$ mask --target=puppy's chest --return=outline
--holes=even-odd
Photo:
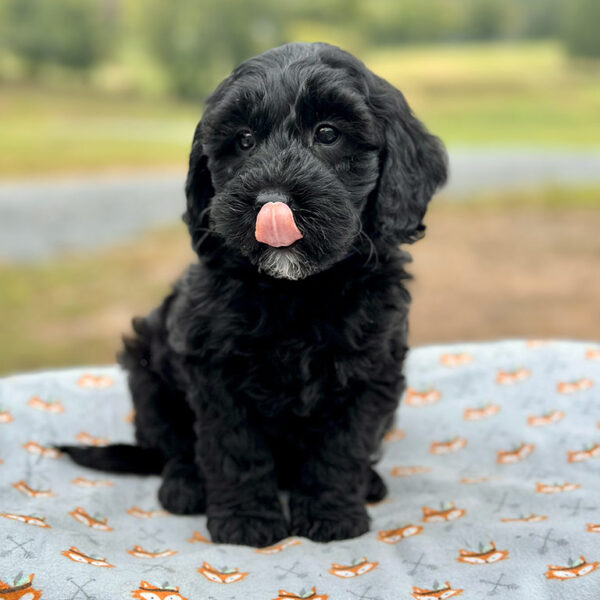
[[[176,355],[185,356],[203,383],[197,388],[216,389],[225,385],[236,399],[254,407],[261,413],[275,416],[285,412],[301,415],[310,414],[320,401],[335,402],[381,371],[393,372],[401,362],[407,306],[399,276],[391,286],[349,279],[323,289],[316,285],[301,287],[244,285],[204,286],[201,295],[188,293],[185,287],[173,305],[169,317],[169,342]]]
[[[336,365],[344,360],[345,351],[343,341],[328,328],[317,322],[303,328],[290,326],[274,331],[246,336],[242,334],[237,336],[236,348],[231,352],[223,365],[230,375],[236,378],[241,399],[266,416],[276,416],[284,413],[308,415],[322,398],[334,395],[341,385],[336,372]]]
[[[235,311],[236,326],[226,333],[216,324],[211,334],[214,359],[219,363],[216,370],[235,385],[239,397],[265,415],[275,416],[286,413],[304,416],[311,413],[323,398],[331,403],[344,400],[347,391],[374,374],[374,370],[382,367],[393,369],[394,354],[391,342],[394,332],[378,319],[386,320],[386,315],[356,306],[342,306],[334,302],[327,306],[270,306],[259,310]]]

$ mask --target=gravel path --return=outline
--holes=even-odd
[[[130,176],[97,176],[64,180],[20,180],[0,182],[0,260],[37,260],[66,251],[99,247],[128,238],[149,228],[178,220],[184,208],[183,182],[185,173],[175,174],[134,174]],[[453,149],[451,153],[451,179],[444,195],[451,199],[489,188],[503,189],[552,183],[565,184],[600,183],[600,151],[591,152],[569,151]]]

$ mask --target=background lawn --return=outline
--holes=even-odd
[[[154,12],[135,0],[100,3],[120,8],[112,25],[103,24],[119,38],[96,60],[80,71],[43,60],[38,73],[27,73],[22,60],[0,43],[0,179],[61,177],[88,172],[185,169],[194,128],[202,113],[202,90],[186,88],[185,83],[220,81],[254,42],[235,47],[235,40],[253,35],[246,25],[227,20],[226,37],[217,39],[202,5],[187,2],[153,3]],[[371,10],[373,31],[361,40],[357,27],[332,26],[326,14],[317,28],[321,9],[340,14],[332,0],[323,3],[305,0],[295,8],[309,11],[301,18],[281,20],[290,26],[286,40],[331,39],[354,51],[369,67],[402,90],[418,116],[450,147],[600,149],[600,56],[581,58],[557,33],[560,19],[548,29],[552,36],[541,40],[512,21],[512,9],[503,12],[510,26],[495,32],[486,10],[501,4],[468,0],[445,3],[444,19],[460,8],[462,18],[469,20],[475,8],[483,10],[485,32],[450,27],[441,38],[434,28],[412,38],[410,18],[420,12],[423,24],[437,15],[419,0],[403,2],[348,3],[356,14],[348,20],[361,27]],[[435,200],[427,218],[428,236],[413,247],[411,344],[514,336],[600,338],[600,280],[597,275],[600,258],[600,189],[572,187],[498,193],[493,190],[470,199]],[[159,302],[193,256],[184,226],[175,223],[108,249],[61,255],[33,264],[0,263],[0,373],[70,365],[111,362],[132,316],[145,313]],[[181,19],[155,41],[175,43],[160,60],[148,47],[146,15],[162,25],[160,17]],[[192,45],[200,38],[186,15],[188,10],[207,22],[206,47]],[[28,2],[47,9],[78,4],[62,0],[52,3]],[[258,11],[264,16],[275,15],[271,0]],[[248,22],[253,16],[246,3],[237,8]],[[18,0],[0,0],[0,17],[3,7],[20,5]],[[69,36],[62,30],[53,39],[59,45]],[[213,49],[209,67],[199,60]],[[257,43],[261,50],[268,45],[266,33]],[[61,28],[65,21],[58,12],[54,24]],[[541,19],[531,13],[530,24],[537,27]],[[232,8],[215,2],[211,10]],[[525,5],[511,0],[515,11]],[[36,35],[46,41],[43,26]],[[26,38],[15,36],[13,45]],[[76,44],[73,57],[81,56]]]
[[[410,249],[415,259],[410,269],[416,278],[410,285],[414,300],[411,315],[411,344],[445,341],[476,340],[513,336],[558,337],[600,339],[600,320],[591,318],[600,307],[600,279],[596,275],[600,258],[600,211],[596,210],[599,195],[596,189],[552,189],[488,197],[485,201],[450,202],[439,199],[433,202],[427,219],[428,229],[426,237]],[[193,257],[185,227],[178,225],[155,231],[109,250],[61,257],[34,265],[0,265],[0,373],[67,365],[113,363],[121,334],[128,331],[132,315],[144,314],[159,302]]]
[[[588,62],[579,66],[567,60],[560,44],[552,42],[523,42],[422,46],[370,50],[361,55],[369,67],[403,90],[416,113],[449,145],[502,145],[591,147],[600,145],[600,63]],[[185,166],[195,125],[201,116],[201,105],[167,97],[153,99],[101,93],[82,85],[68,89],[5,86],[0,97],[0,176],[7,176],[146,167]]]

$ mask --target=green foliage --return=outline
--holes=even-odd
[[[1,7],[2,24],[0,29],[4,47],[21,58],[24,63],[29,76],[36,76],[43,66],[52,64],[78,70],[88,70],[107,54],[108,49],[107,28],[108,23],[102,16],[99,3],[82,0],[4,0]]]
[[[500,3],[495,0],[478,0],[471,3],[471,9],[467,21],[469,34],[475,39],[495,39],[500,38],[506,16],[507,3]]]
[[[573,55],[592,56],[600,54],[600,36],[596,33],[600,18],[600,2],[595,0],[377,0],[176,0],[0,0],[0,79],[16,79],[14,64],[20,65],[20,73],[32,78],[52,72],[56,67],[87,76],[93,82],[112,82],[114,88],[151,93],[169,92],[183,98],[202,99],[225,74],[246,58],[278,44],[298,39],[331,41],[361,55],[368,49],[419,43],[480,41],[562,37]]]
[[[275,5],[269,0],[258,0],[254,2],[236,2],[232,0],[207,0],[200,2],[193,0],[149,0],[150,9],[146,13],[144,30],[149,49],[159,62],[166,73],[173,92],[182,97],[191,98],[205,96],[231,68],[245,59],[267,48],[284,42],[281,23],[283,12],[275,9]]]
[[[558,34],[560,8],[566,0],[464,0],[372,0],[361,5],[361,19],[357,21],[371,44],[378,45],[419,42],[512,39],[525,39],[535,37],[554,37]]]
[[[563,36],[569,53],[578,57],[600,57],[600,2],[597,0],[570,0],[565,10],[564,19]]]

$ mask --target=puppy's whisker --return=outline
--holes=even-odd
[[[365,266],[369,264],[374,257],[374,265],[378,267],[379,259],[376,246],[368,234],[364,230],[361,223],[361,226],[358,232],[358,236],[364,238],[369,246],[369,253],[365,261]]]
[[[215,231],[210,227],[204,227],[200,224],[204,222],[204,218],[210,211],[212,207],[209,205],[200,212],[198,216],[198,223],[191,226],[189,231],[192,233],[202,232],[202,231],[210,233]]]
[[[210,203],[209,205],[200,211],[199,216],[199,220],[201,224],[204,220],[205,216],[211,212],[212,206]]]

